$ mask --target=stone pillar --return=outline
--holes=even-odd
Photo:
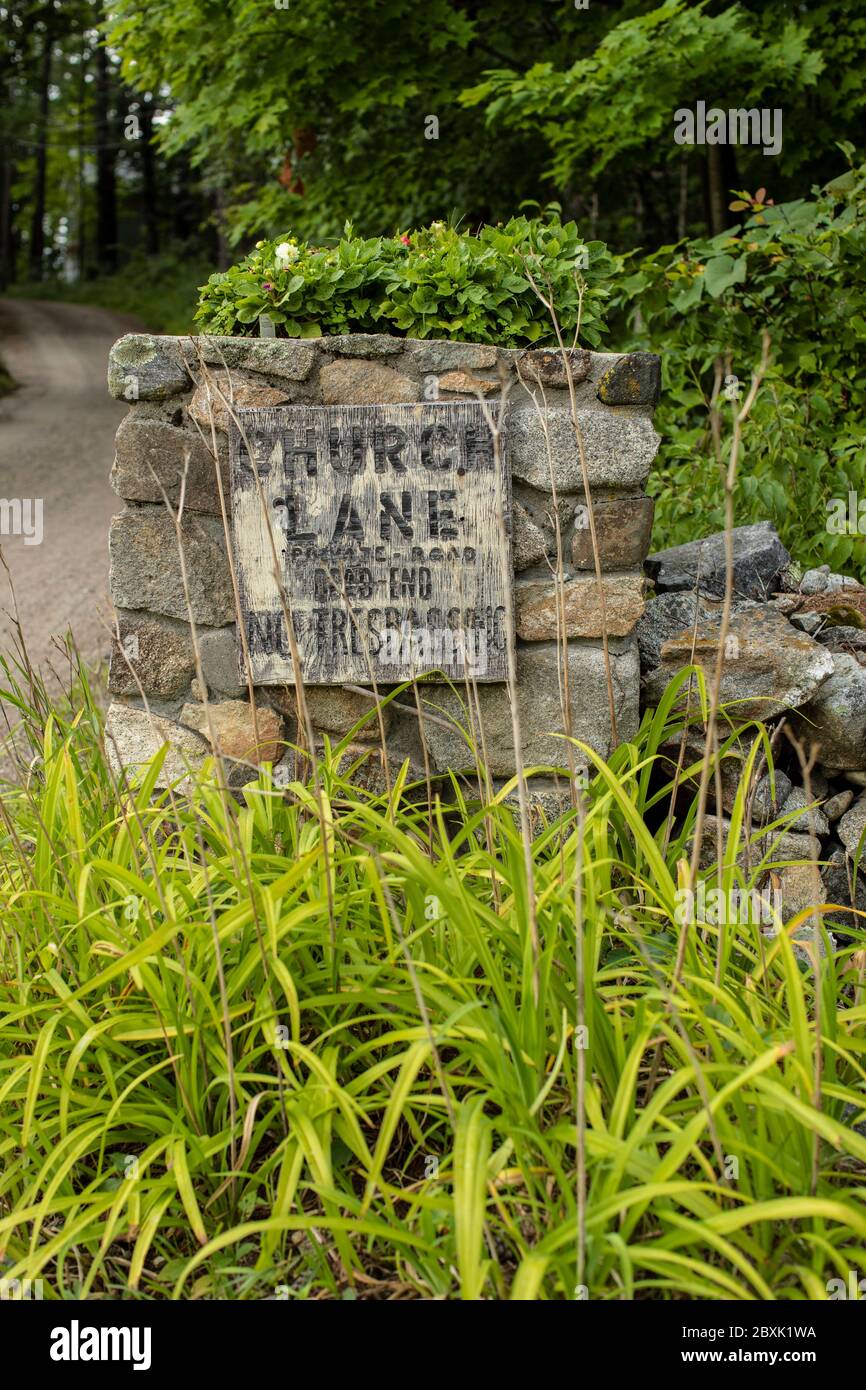
[[[605,614],[618,739],[633,737],[638,724],[639,666],[634,627],[643,610],[643,561],[650,547],[652,503],[643,490],[659,442],[650,419],[660,391],[658,357],[570,351],[574,410],[562,355],[555,350],[507,350],[488,345],[363,335],[304,340],[127,336],[114,345],[110,358],[109,389],[131,407],[118,432],[112,483],[125,505],[111,528],[111,594],[120,628],[110,666],[109,745],[124,766],[144,761],[165,740],[175,749],[162,782],[210,752],[210,732],[242,778],[249,764],[283,760],[283,745],[297,739],[292,687],[255,687],[259,734],[255,735],[247,688],[239,673],[235,605],[220,492],[228,509],[228,410],[214,403],[215,458],[204,366],[237,409],[298,403],[353,405],[495,399],[505,390],[505,423],[513,493],[512,520],[517,686],[524,764],[566,768],[564,690],[567,684],[571,732],[605,756],[611,751],[608,684],[602,645],[602,610]],[[452,716],[466,724],[460,693],[424,681],[420,686],[427,756],[433,775],[471,770],[472,759],[458,730],[446,727]],[[505,685],[477,686],[486,770],[497,785],[514,774],[511,712]],[[341,687],[314,687],[306,691],[310,718],[318,733],[341,738],[373,707],[369,697]],[[408,755],[419,776],[424,765],[418,718],[410,692],[385,712],[389,758],[398,765]],[[356,735],[353,754],[366,750],[368,786],[383,783],[377,718]],[[575,421],[584,448],[602,570],[603,603],[594,564]],[[183,524],[186,589],[166,499],[176,507],[184,466],[187,474]],[[195,623],[211,716],[209,731],[194,663],[189,618]],[[539,780],[539,794],[554,787]]]

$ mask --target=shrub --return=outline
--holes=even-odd
[[[664,387],[655,422],[663,441],[649,485],[657,498],[655,545],[676,544],[723,528],[723,489],[713,442],[711,399],[717,363],[722,385],[717,419],[719,455],[726,460],[734,417],[759,359],[762,329],[772,336],[772,365],[749,422],[749,464],[738,480],[736,504],[740,524],[770,518],[797,559],[807,564],[826,563],[866,577],[866,540],[862,535],[834,534],[827,526],[830,499],[866,496],[866,390],[860,365],[866,331],[866,171],[863,165],[805,199],[773,206],[762,191],[740,194],[731,207],[747,214],[743,224],[716,236],[664,246],[644,259],[617,285],[615,307],[621,314],[617,345],[646,348],[663,354]]]
[[[289,236],[260,242],[244,260],[227,271],[214,274],[202,288],[197,318],[204,332],[227,335],[258,334],[260,317],[266,314],[282,337],[309,337],[357,332],[374,332],[520,346],[554,340],[550,316],[530,280],[547,297],[551,291],[563,329],[572,335],[580,319],[582,340],[597,346],[603,333],[602,310],[618,262],[600,242],[584,242],[574,222],[563,223],[551,208],[543,218],[515,217],[503,226],[483,226],[474,235],[439,222],[407,234],[366,239],[353,234],[350,223],[337,246],[314,246]]]

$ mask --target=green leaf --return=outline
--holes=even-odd
[[[727,289],[736,283],[741,283],[745,280],[747,262],[745,257],[741,257],[736,260],[728,254],[723,254],[708,261],[705,267],[703,279],[707,291],[713,298],[717,298]]]

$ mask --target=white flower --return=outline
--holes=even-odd
[[[275,255],[278,266],[285,267],[298,257],[298,247],[288,242],[283,242],[276,247]]]

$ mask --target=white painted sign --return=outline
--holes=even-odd
[[[506,587],[512,583],[510,487],[502,433],[498,449],[484,412],[496,419],[496,407],[467,402],[335,407],[292,406],[241,411],[231,430],[232,523],[241,605],[255,684],[293,683],[294,672],[286,618],[291,617],[304,682],[311,684],[395,682],[440,669],[454,680],[502,681],[507,673]]]

